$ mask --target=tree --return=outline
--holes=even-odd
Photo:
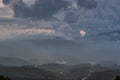
[[[0,76],[0,80],[12,80],[10,78],[2,76],[1,74]]]
[[[120,80],[120,76],[116,76],[115,80]]]

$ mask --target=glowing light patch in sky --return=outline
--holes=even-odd
[[[80,35],[83,37],[85,37],[86,33],[84,30],[80,30]]]
[[[0,0],[0,18],[13,18],[14,14],[14,11],[9,7],[11,6],[5,6],[2,1],[3,0]]]
[[[4,6],[4,5],[2,1],[3,0],[0,0],[0,8],[3,8]]]

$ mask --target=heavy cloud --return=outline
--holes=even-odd
[[[71,3],[75,1],[70,0],[72,1],[64,0],[34,0],[34,2],[32,0],[31,3],[27,3],[26,2],[28,1],[24,0],[3,0],[3,3],[6,4],[12,4],[13,9],[14,13],[14,15],[15,17],[26,18],[42,19],[47,19],[51,17],[56,13],[62,9],[68,8],[67,7],[68,5],[69,7]],[[77,5],[80,7],[92,9],[90,8],[96,8],[97,6],[97,2],[94,0],[89,0],[91,1],[85,0],[77,0]],[[31,7],[30,4],[32,4]],[[34,3],[33,5],[32,2]]]
[[[34,4],[31,6],[26,5],[22,0],[18,0],[16,3],[12,4],[15,16],[14,14],[15,17],[32,18],[30,17],[37,19],[37,18],[42,19],[46,19],[50,17],[54,14],[58,12],[58,11],[66,6],[67,6],[68,3],[66,1],[62,0],[36,0],[35,4]],[[11,0],[12,1],[7,0],[3,0],[4,3],[7,4],[11,2],[13,1]]]
[[[94,8],[98,7],[96,6],[98,5],[96,0],[78,0],[78,5],[84,7],[88,9]]]

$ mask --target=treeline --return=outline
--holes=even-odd
[[[8,77],[5,77],[1,75],[0,76],[0,80],[12,80]]]
[[[0,80],[12,80],[8,77],[6,77],[2,75],[0,75]],[[115,80],[120,80],[120,76],[116,76]]]
[[[120,80],[120,76],[116,76],[115,80]]]

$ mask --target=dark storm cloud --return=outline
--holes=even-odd
[[[12,1],[10,0],[3,0],[4,5],[5,4],[8,4]]]
[[[98,7],[97,6],[97,1],[95,0],[78,0],[78,5],[85,8],[90,9]]]
[[[18,0],[20,1],[17,1],[17,3],[14,3],[13,6],[14,13],[15,15],[13,16],[17,17],[30,18],[32,17],[33,18],[45,19],[50,17],[54,14],[56,13],[61,9],[67,6],[68,3],[66,1],[62,0],[36,0],[35,4],[31,5],[33,6],[27,6],[22,0]],[[7,4],[11,1],[8,0],[3,0],[4,3]]]
[[[6,4],[12,4],[14,12],[14,15],[15,17],[26,18],[42,19],[47,19],[51,17],[53,16],[51,15],[53,15],[63,8],[64,8],[69,5],[69,1],[65,0],[36,0],[36,2],[32,5],[31,6],[25,5],[27,4],[22,1],[24,0],[3,0],[3,3]],[[94,0],[89,0],[91,1],[85,0],[79,0],[77,1],[79,6],[85,8],[89,8],[89,9],[97,7],[97,2]]]

